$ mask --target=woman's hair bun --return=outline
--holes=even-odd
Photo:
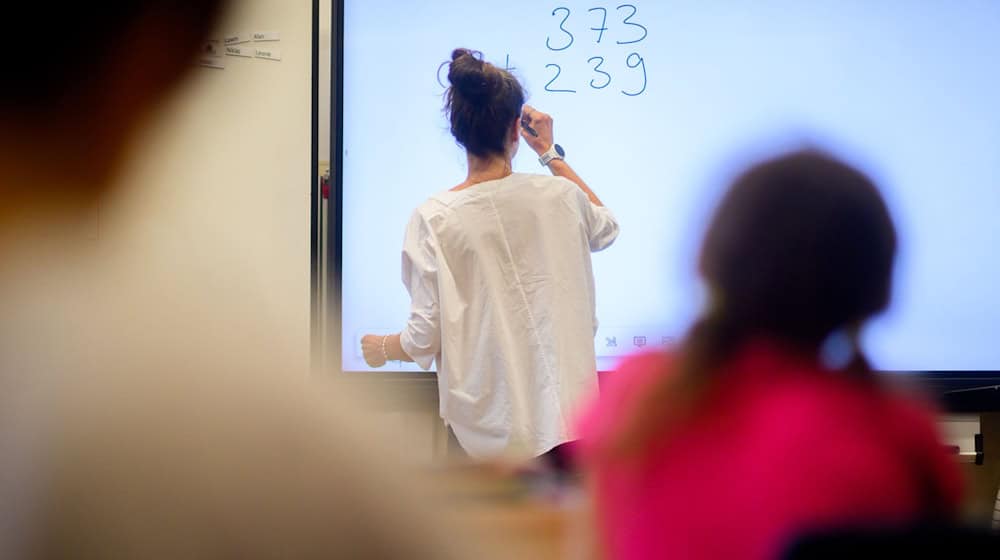
[[[518,81],[507,71],[484,61],[482,53],[468,49],[460,48],[452,52],[451,59],[438,68],[438,73],[445,64],[449,65],[448,78],[450,84],[445,93],[445,109],[451,125],[451,131],[457,142],[465,148],[469,154],[479,157],[506,155],[513,125],[519,117],[525,100],[523,89]]]
[[[449,66],[448,79],[454,89],[469,100],[480,100],[489,97],[499,86],[500,74],[487,63],[483,61],[481,53],[467,49],[460,48],[454,50],[451,57],[452,61]]]

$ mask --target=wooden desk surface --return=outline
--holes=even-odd
[[[580,498],[579,489],[570,484],[560,483],[542,476],[510,472],[485,466],[467,466],[454,469],[446,469],[439,475],[447,478],[447,483],[442,485],[447,510],[453,517],[450,522],[476,533],[491,550],[503,551],[502,557],[530,560],[566,559],[575,522],[578,517]]]

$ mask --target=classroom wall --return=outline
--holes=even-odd
[[[257,31],[279,31],[280,43],[258,43],[281,51],[282,61],[223,56],[224,70],[196,66],[188,83],[169,102],[150,130],[136,141],[137,159],[123,172],[120,196],[102,209],[102,237],[118,251],[132,252],[136,259],[165,259],[176,264],[177,278],[161,278],[165,287],[174,282],[193,282],[202,297],[238,298],[239,305],[259,310],[259,316],[295,346],[292,354],[302,361],[289,364],[288,371],[307,371],[309,360],[310,295],[310,187],[314,172],[311,166],[312,0],[236,0],[213,37]]]

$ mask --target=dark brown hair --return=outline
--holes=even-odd
[[[640,449],[665,426],[666,410],[692,408],[699,396],[726,371],[719,366],[749,339],[764,336],[779,342],[791,349],[814,354],[834,331],[859,324],[887,306],[890,296],[892,269],[896,248],[896,233],[885,203],[872,181],[857,170],[818,151],[800,151],[758,164],[739,177],[722,200],[711,221],[701,251],[699,269],[710,291],[710,306],[689,331],[679,351],[675,375],[665,375],[640,400],[619,444],[631,450]],[[849,369],[862,374],[871,373],[861,350],[857,348]]]
[[[482,60],[481,53],[465,49],[455,49],[452,54],[449,66],[448,79],[451,85],[447,90],[445,108],[451,124],[451,131],[457,142],[471,154],[480,157],[505,154],[506,139],[511,127],[520,114],[525,100],[524,92],[519,82],[508,72]]]

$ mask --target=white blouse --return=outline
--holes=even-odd
[[[459,191],[438,193],[416,209],[407,228],[402,255],[402,278],[412,300],[410,316],[400,338],[402,348],[425,370],[437,362],[441,417],[450,425],[463,448],[475,458],[505,454],[538,455],[571,438],[569,422],[581,399],[596,387],[596,363],[593,339],[597,326],[591,252],[606,249],[618,236],[618,224],[609,209],[592,204],[580,188],[565,178],[528,174],[515,174],[499,180],[481,183]]]

